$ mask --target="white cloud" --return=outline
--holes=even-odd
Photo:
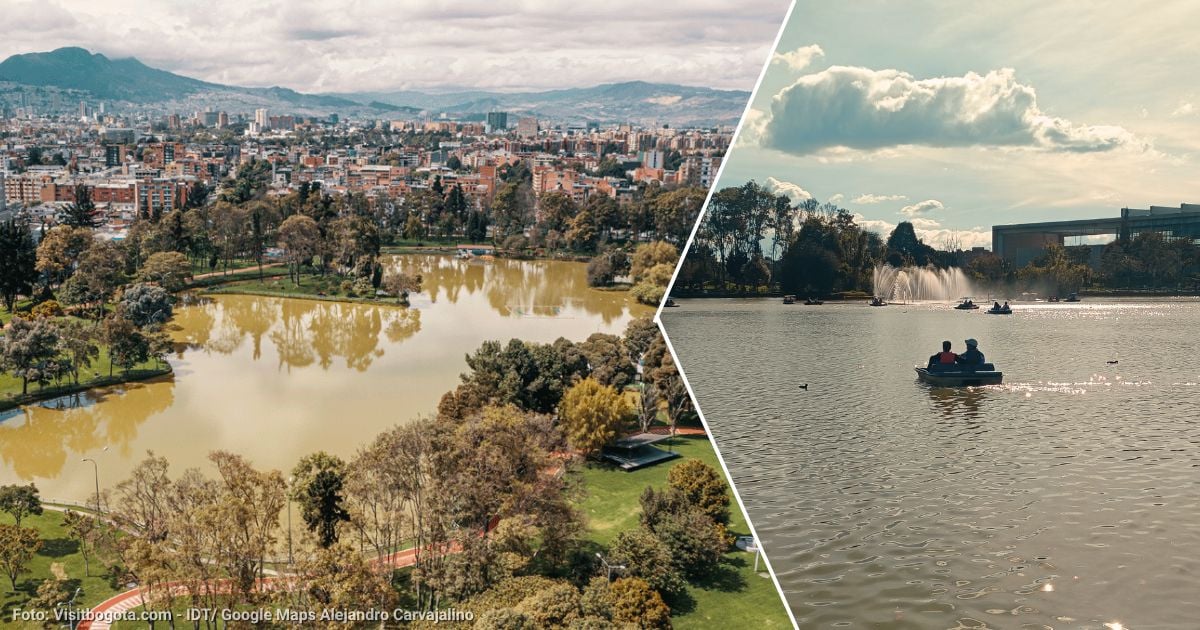
[[[772,56],[772,64],[783,64],[796,71],[802,70],[807,67],[816,59],[824,56],[824,50],[818,45],[814,44],[812,45],[804,46],[788,52],[775,52]]]
[[[944,204],[938,200],[930,199],[903,207],[899,212],[909,217],[913,217],[920,214],[925,214],[944,209]]]
[[[543,89],[637,80],[751,90],[787,6],[777,0],[754,0],[734,6],[711,0],[662,2],[646,13],[644,3],[628,0],[572,5],[568,11],[558,2],[533,0],[502,4],[487,0],[458,0],[452,3],[423,0],[357,0],[345,4],[314,0],[265,3],[224,0],[190,3],[131,0],[45,0],[17,3],[0,1],[6,25],[0,42],[0,59],[18,53],[45,51],[64,46],[80,46],[113,58],[136,57],[149,65],[207,81],[247,86],[281,85],[305,92],[348,92],[408,89]]]
[[[837,193],[830,196],[827,200],[828,203],[838,204],[845,200],[845,196],[841,193]]]
[[[773,177],[767,177],[765,185],[766,190],[777,195],[785,195],[794,203],[799,203],[813,198],[813,195],[798,185],[790,182],[780,180]]]
[[[1196,106],[1190,102],[1184,102],[1171,113],[1171,117],[1178,117],[1191,116],[1197,112]]]
[[[1126,146],[1145,147],[1133,134],[1120,126],[1079,124],[1044,113],[1038,106],[1034,87],[1017,82],[1014,69],[993,70],[984,75],[971,72],[964,76],[919,79],[898,70],[875,70],[858,67],[835,66],[801,78],[775,95],[758,137],[762,146],[802,155],[833,147],[870,150],[903,145],[952,146],[1010,146],[1074,152],[1106,151]]]
[[[851,199],[852,203],[861,204],[865,205],[883,203],[893,201],[900,201],[908,199],[905,195],[893,194],[895,195],[878,195],[867,193]]]

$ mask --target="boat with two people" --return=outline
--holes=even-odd
[[[803,304],[807,306],[819,305],[823,305],[823,301],[815,298],[810,297],[805,300]]]
[[[1002,384],[1003,373],[995,369],[994,365],[986,362],[984,356],[978,349],[978,342],[973,339],[966,340],[967,351],[960,355],[951,351],[951,343],[947,340],[942,342],[942,351],[930,357],[926,366],[913,366],[920,381],[936,387],[968,387]]]
[[[887,302],[881,297],[876,296],[872,297],[869,303],[869,306],[876,307],[887,306]]]
[[[977,304],[974,303],[973,298],[969,297],[964,297],[954,308],[957,310],[976,310],[980,308]]]
[[[1013,311],[1007,300],[1002,306],[999,302],[995,302],[992,307],[988,309],[985,313],[991,315],[1011,315]]]
[[[1068,296],[1064,301],[1067,302],[1079,302],[1081,301],[1077,293],[1072,292]]]
[[[782,300],[783,304],[788,305],[796,303],[796,295],[785,295]]]

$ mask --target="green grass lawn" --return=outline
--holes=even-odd
[[[687,597],[673,607],[672,622],[676,629],[747,626],[747,627],[786,628],[791,626],[783,603],[766,571],[765,564],[760,564],[760,573],[754,573],[754,555],[736,550],[728,553],[714,577],[702,584],[690,584]],[[574,472],[587,493],[578,505],[587,517],[587,539],[606,547],[622,531],[638,527],[640,514],[639,499],[646,486],[665,487],[670,468],[688,458],[699,459],[719,470],[721,466],[709,440],[703,436],[681,436],[659,444],[659,446],[680,453],[679,458],[631,472],[610,466],[590,464]],[[729,531],[736,535],[749,535],[746,517],[734,502],[731,506]]]
[[[69,537],[67,530],[63,525],[63,513],[47,509],[41,516],[25,516],[21,526],[35,528],[43,541],[43,547],[38,551],[29,567],[29,571],[17,578],[17,590],[13,592],[7,576],[0,577],[0,624],[9,627],[27,627],[11,622],[11,612],[14,607],[23,606],[35,594],[41,582],[54,576],[54,564],[67,576],[69,588],[73,592],[76,587],[82,588],[75,604],[83,606],[95,605],[116,593],[109,585],[105,570],[94,556],[90,556],[92,577],[85,577],[83,556],[79,551],[79,543]],[[14,524],[13,518],[6,513],[0,515],[0,523]],[[29,623],[28,628],[41,628],[38,624]]]
[[[108,354],[106,346],[100,346],[100,354],[91,367],[81,371],[78,386],[67,383],[57,387],[51,384],[43,388],[32,382],[28,387],[28,396],[22,397],[22,380],[6,372],[0,372],[0,410],[38,400],[42,400],[102,386],[143,379],[168,373],[170,369],[167,364],[154,361],[143,362],[124,374],[120,368],[114,368],[111,378],[109,375]]]

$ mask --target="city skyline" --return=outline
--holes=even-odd
[[[883,0],[839,7],[800,2],[785,30],[721,180],[722,188],[754,179],[797,200],[810,196],[845,207],[857,215],[862,225],[886,233],[900,221],[911,220],[919,233],[935,245],[991,246],[991,225],[1115,215],[1119,208],[1196,202],[1193,176],[1200,144],[1200,93],[1194,88],[1197,72],[1189,61],[1199,49],[1188,27],[1200,22],[1200,8],[1182,2],[1097,8],[1075,2],[1049,6],[1027,3],[975,8],[968,14],[955,15],[949,3],[933,0],[901,6]]]
[[[527,2],[515,11],[485,3],[457,4],[452,11],[419,3],[362,2],[334,13],[316,3],[253,7],[226,0],[195,7],[170,3],[145,5],[121,0],[92,3],[75,0],[50,2],[18,2],[5,11],[22,28],[0,43],[0,57],[77,45],[113,58],[134,57],[149,65],[205,81],[247,87],[281,86],[312,94],[406,90],[444,91],[473,90],[526,91],[640,80],[729,89],[750,90],[789,3],[781,0],[759,0],[733,8],[716,3],[667,3],[649,16],[631,1],[565,10],[553,3]],[[585,23],[604,23],[603,33],[580,27]]]

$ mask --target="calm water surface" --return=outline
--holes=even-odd
[[[99,462],[100,482],[106,486],[122,480],[149,449],[168,458],[176,472],[195,465],[207,468],[206,453],[219,448],[246,455],[261,466],[289,470],[301,456],[320,449],[348,457],[385,428],[434,412],[442,394],[456,386],[466,366],[464,357],[486,340],[518,338],[546,343],[560,337],[581,341],[594,332],[621,333],[631,318],[652,312],[628,299],[626,293],[597,291],[587,287],[582,263],[535,261],[467,262],[444,256],[411,255],[394,257],[390,263],[424,275],[424,291],[411,297],[412,308],[233,295],[212,297],[177,309],[174,322],[180,350],[170,360],[176,372],[165,379],[95,391],[81,400],[61,400],[0,413],[0,483],[35,481],[46,498],[86,501],[94,491],[92,466],[79,460],[90,456]]]
[[[870,308],[863,305],[785,306],[776,300],[691,300],[665,312],[662,319],[802,628],[1200,628],[1200,354],[1195,343],[1200,301],[1088,301],[1078,304],[1016,304],[1012,317],[953,311],[947,303]],[[1005,385],[961,390],[935,389],[916,382],[912,366],[924,363],[948,338],[960,352],[967,337],[977,338],[987,358],[1005,372]]]

